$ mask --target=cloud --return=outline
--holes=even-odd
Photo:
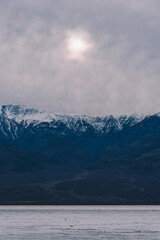
[[[159,111],[160,97],[159,91],[160,85],[159,76],[160,72],[159,41],[160,36],[159,29],[160,17],[158,11],[160,3],[156,0],[129,1],[125,0],[114,1],[108,0],[88,0],[84,1],[74,0],[46,0],[45,2],[41,0],[34,1],[24,0],[2,0],[0,4],[0,64],[1,68],[0,75],[0,104],[22,104],[48,110],[59,112],[98,115],[117,114],[134,113],[132,112],[145,113],[153,113]],[[83,61],[75,61],[66,57],[66,37],[69,32],[73,33],[78,32],[84,33],[92,44],[92,48],[86,55]]]

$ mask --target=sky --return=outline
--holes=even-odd
[[[159,15],[160,4],[160,0],[84,0],[13,0],[0,0],[0,105],[11,104],[19,104],[44,110],[63,113],[97,115],[101,116],[111,114],[116,115],[138,113],[147,114],[160,112],[160,13]]]

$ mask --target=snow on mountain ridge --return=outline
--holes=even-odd
[[[105,133],[109,132],[109,131],[114,128],[116,132],[117,131],[122,130],[125,124],[130,124],[128,125],[132,126],[141,121],[146,117],[143,115],[136,115],[138,114],[130,115],[124,115],[116,117],[112,116],[113,115],[108,116],[100,117],[84,115],[64,114],[53,113],[53,112],[40,111],[36,109],[32,108],[28,108],[22,105],[4,105],[0,107],[0,115],[4,115],[9,119],[14,121],[19,124],[24,122],[24,126],[27,127],[31,124],[37,125],[41,123],[41,122],[48,123],[46,122],[51,123],[52,121],[54,125],[55,122],[60,122],[64,124],[69,129],[76,131],[85,132],[88,128],[89,126],[93,128],[94,130],[98,132]]]
[[[0,114],[5,114],[9,119],[13,119],[17,122],[19,123],[22,121],[28,121],[33,122],[31,121],[47,122],[51,122],[54,120],[58,121],[59,120],[65,122],[63,123],[67,123],[73,121],[73,118],[75,121],[79,120],[85,120],[91,123],[91,122],[95,121],[96,117],[84,115],[64,114],[54,113],[52,112],[40,111],[36,109],[30,108],[26,108],[25,106],[17,105],[8,105],[4,106],[1,106],[0,110]]]
[[[56,118],[55,114],[50,114],[44,111],[39,111],[35,109],[31,108],[26,108],[25,106],[17,105],[9,105],[5,106],[2,106],[0,112],[7,116],[7,118],[14,120],[18,123],[24,121],[28,122],[28,124],[34,121],[41,122],[50,122],[54,119]]]

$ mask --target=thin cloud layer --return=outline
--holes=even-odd
[[[25,0],[2,0],[0,3],[0,64],[1,68],[0,73],[0,104],[24,104],[24,105],[57,112],[98,115],[117,114],[126,114],[135,112],[147,114],[160,111],[159,107],[160,103],[160,96],[159,92],[160,84],[159,76],[160,72],[160,57],[159,53],[160,49],[159,45],[160,33],[159,29],[160,19],[159,10],[160,4],[158,0],[141,0],[143,1],[133,0],[129,1],[125,0],[114,1],[108,0],[88,0],[84,1],[74,0],[48,0],[44,1],[40,0],[35,1]],[[82,61],[77,61],[72,57],[68,58],[68,51],[66,44],[68,33],[72,33],[73,37],[77,33],[84,35],[88,45],[93,46],[82,59]]]

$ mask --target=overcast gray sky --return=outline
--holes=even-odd
[[[0,104],[22,104],[27,106],[56,112],[98,115],[138,113],[142,113],[146,114],[160,112],[160,0],[154,0],[54,0],[0,0]],[[76,42],[73,40],[80,41],[80,45]]]

